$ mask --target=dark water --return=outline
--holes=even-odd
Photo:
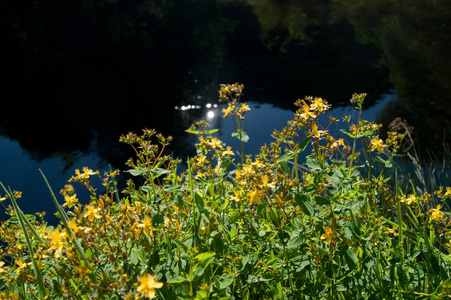
[[[230,137],[231,123],[219,119],[221,107],[216,108],[219,84],[238,82],[245,84],[245,101],[249,101],[253,109],[245,123],[251,139],[246,146],[246,153],[255,153],[262,144],[268,141],[273,128],[281,128],[292,115],[292,102],[307,95],[320,96],[326,99],[335,107],[333,114],[349,113],[347,102],[353,92],[368,92],[365,116],[387,125],[397,117],[403,117],[412,127],[421,147],[440,155],[444,138],[449,142],[448,119],[451,114],[451,3],[444,1],[368,1],[242,0],[156,0],[12,1],[0,0],[2,48],[3,95],[0,118],[0,181],[14,189],[23,191],[22,207],[26,211],[49,210],[50,199],[38,171],[43,170],[57,192],[78,167],[88,166],[93,169],[124,168],[124,163],[132,154],[128,148],[118,143],[119,135],[149,127],[174,137],[172,152],[179,157],[194,155],[193,140],[183,132],[192,123],[207,117],[208,112],[216,113],[210,122],[221,130],[221,137],[227,144],[234,145]]]

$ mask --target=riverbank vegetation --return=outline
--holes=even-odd
[[[450,264],[451,234],[449,217],[451,189],[446,183],[417,187],[417,181],[403,173],[394,160],[404,135],[392,131],[384,141],[379,135],[380,125],[360,119],[335,120],[331,115],[328,128],[319,128],[317,119],[326,116],[330,106],[321,98],[307,97],[294,103],[299,108],[283,130],[273,132],[274,141],[254,156],[246,155],[246,143],[252,138],[246,134],[244,124],[249,107],[240,101],[243,91],[242,84],[221,85],[220,101],[225,102],[224,117],[232,117],[236,125],[234,136],[240,140],[241,148],[236,152],[221,142],[206,122],[198,122],[186,131],[198,136],[197,156],[187,159],[187,170],[181,170],[181,161],[164,152],[171,139],[146,128],[141,135],[130,133],[119,139],[136,150],[136,156],[128,161],[129,171],[137,180],[130,180],[124,190],[118,190],[116,180],[118,170],[101,174],[88,168],[78,170],[57,197],[46,180],[61,221],[57,227],[48,226],[41,215],[24,215],[20,208],[20,194],[2,185],[5,193],[1,199],[11,217],[0,226],[0,235],[3,242],[0,254],[0,291],[2,299],[137,299],[142,298],[181,299],[447,299],[451,294]],[[345,122],[348,128],[342,130],[343,137],[332,137],[328,131],[339,122]],[[90,193],[90,201],[84,205],[78,200],[76,189],[86,188]],[[365,94],[355,94],[350,101],[361,112]],[[102,186],[93,186],[94,177],[102,178]]]

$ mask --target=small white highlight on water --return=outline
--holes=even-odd
[[[207,114],[207,118],[209,119],[213,119],[215,117],[215,113],[212,111],[208,111]]]

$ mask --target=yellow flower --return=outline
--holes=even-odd
[[[256,158],[255,162],[252,162],[251,165],[256,166],[259,168],[264,167],[264,165],[261,160],[257,159]]]
[[[69,194],[69,195],[74,193],[75,191],[73,186],[69,184],[68,184],[63,187],[65,188],[61,190],[61,193],[64,194]]]
[[[207,157],[203,155],[199,155],[197,158],[197,160],[199,164],[199,165],[203,165],[205,162],[206,158]]]
[[[253,174],[256,172],[253,170],[251,165],[243,165],[243,170],[240,174],[242,175]]]
[[[145,234],[149,236],[152,235],[152,231],[150,230],[155,230],[155,229],[152,225],[152,219],[148,216],[146,215],[144,218],[143,223],[136,225],[141,228]]]
[[[324,103],[323,99],[318,97],[316,97],[310,107],[313,110],[315,110],[319,112],[320,113],[328,109],[328,105]]]
[[[354,124],[353,123],[350,127],[351,130],[354,135],[357,135],[359,131],[357,126]]]
[[[263,175],[262,178],[262,185],[263,187],[274,188],[275,186],[275,184],[273,183],[268,183],[269,181],[269,176],[267,175]]]
[[[251,110],[249,106],[247,104],[243,103],[242,103],[239,109],[239,111],[242,113],[246,113],[244,112],[249,111]]]
[[[393,236],[397,236],[398,235],[397,231],[397,227],[395,226],[392,227],[394,228],[387,228],[387,230],[389,233],[395,235]]]
[[[226,149],[227,150],[222,153],[223,156],[228,155],[234,155],[233,151],[231,150],[232,148],[231,146],[227,146]]]
[[[224,114],[223,118],[225,118],[233,111],[234,107],[231,103],[228,103],[228,107],[227,109],[223,108],[222,111]]]
[[[217,148],[215,147],[222,148],[222,142],[216,138],[212,138],[210,142],[208,144],[213,148]]]
[[[451,196],[451,187],[446,187],[446,191],[444,195],[444,197],[448,197]]]
[[[316,123],[312,124],[312,129],[311,127],[312,131],[308,134],[311,136],[312,135],[316,137],[314,138],[318,138],[325,132],[321,130],[318,130],[318,128],[316,124],[314,124]]]
[[[437,220],[435,221],[439,222],[445,219],[446,218],[443,212],[439,210],[442,208],[442,205],[438,204],[436,209],[432,209],[429,211],[431,214],[430,219],[433,220]]]
[[[29,265],[31,265],[31,262],[27,263],[23,262],[23,261],[20,257],[19,259],[14,262],[18,265],[18,267],[16,271],[19,272],[23,269],[27,267]]]
[[[75,179],[90,179],[88,178],[92,175],[96,175],[97,173],[92,170],[87,168],[88,167],[83,167],[83,173],[81,173],[79,169],[76,169],[75,172],[77,176],[76,175]]]
[[[72,231],[75,233],[79,232],[80,229],[76,223],[75,219],[71,219],[73,220],[70,220],[67,224],[71,230]]]
[[[277,194],[275,195],[276,201],[276,203],[280,204],[284,203],[283,202],[279,195]]]
[[[316,115],[312,112],[310,111],[310,107],[306,104],[304,100],[302,100],[303,106],[302,105],[303,112],[300,116],[303,121],[307,121],[310,117],[312,118],[316,118]]]
[[[261,205],[261,201],[260,196],[261,196],[263,192],[259,190],[254,190],[256,191],[249,192],[248,195],[250,198],[250,202],[252,203],[256,203],[257,205]]]
[[[451,251],[451,241],[447,242],[449,243],[445,243],[445,247],[446,245]]]
[[[6,271],[3,267],[4,264],[5,266],[5,262],[4,261],[0,261],[0,274],[3,273],[7,272]]]
[[[129,231],[132,232],[134,232],[138,225],[138,223],[136,222],[130,227]]]
[[[85,277],[91,273],[91,270],[90,270],[83,266],[79,266],[81,267],[76,267],[75,270],[78,275],[83,278],[84,277]]]
[[[152,275],[148,274],[145,274],[139,278],[140,282],[140,284],[137,289],[138,293],[142,295],[144,297],[151,298],[155,298],[155,290],[153,289],[158,289],[162,287],[164,283],[157,282]]]
[[[87,207],[86,205],[87,211],[84,215],[84,217],[90,219],[88,220],[92,222],[95,218],[101,218],[101,215],[99,213],[99,209],[94,207],[95,206],[88,205]]]
[[[413,203],[417,202],[416,197],[412,194],[410,194],[408,198],[404,200],[405,199],[401,199],[401,202],[405,202],[409,205]]]
[[[67,195],[64,196],[65,202],[63,205],[63,206],[67,206],[69,208],[73,207],[74,205],[78,203],[77,193],[72,195],[73,196]]]
[[[326,239],[327,244],[331,245],[330,244],[332,240],[332,239],[337,238],[337,236],[328,225],[324,229],[325,233],[321,236],[321,239]]]
[[[66,242],[64,242],[65,237],[66,239],[67,233],[66,231],[62,231],[56,230],[50,232],[49,235],[52,241],[52,244],[51,248],[55,250],[55,256],[58,257],[59,257],[62,252],[64,247],[66,246]]]
[[[234,196],[231,197],[231,200],[236,201],[234,202],[239,203],[241,200],[239,197],[240,192],[238,191],[234,191]]]
[[[375,138],[371,140],[371,151],[374,151],[376,148],[380,154],[382,151],[382,149],[384,145],[382,140],[380,139]]]

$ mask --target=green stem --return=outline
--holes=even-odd
[[[196,217],[195,204],[194,190],[194,186],[192,172],[190,162],[188,158],[187,162],[188,168],[188,173],[190,189],[190,193],[192,209],[193,225],[193,246],[196,246],[198,237],[198,233]]]
[[[296,154],[294,158],[294,165],[295,171],[296,183],[299,183],[298,167],[298,154]],[[296,185],[298,188],[299,190],[299,186],[298,184]]]
[[[357,135],[354,135],[353,144],[352,152],[350,158],[350,162],[348,170],[348,178],[350,175],[352,170],[353,160],[355,159],[354,154],[355,156],[356,143],[357,139]],[[356,127],[360,122],[361,114],[361,110],[359,110],[359,114],[357,123]],[[358,132],[358,128],[357,127],[356,132]]]
[[[152,174],[150,174],[150,181],[153,195],[155,199],[157,198],[156,187],[155,188],[154,178]],[[160,213],[160,208],[159,201],[154,201],[156,202],[156,205],[157,209],[159,215]]]
[[[242,140],[242,134],[244,134],[243,125],[244,124],[240,124],[240,121],[238,115],[236,115],[237,123],[237,129],[241,136],[240,137],[241,155],[241,164],[244,164],[244,144]]]
[[[398,199],[397,204],[397,208],[398,226],[399,233],[398,236],[398,242],[402,247],[403,241],[403,223],[402,218],[401,203]],[[395,186],[397,191],[399,187],[398,184],[398,180],[397,171],[395,168]]]
[[[294,290],[294,288],[291,274],[289,262],[285,245],[283,245],[284,256],[287,270],[288,270],[288,275],[290,290],[292,293]]]

